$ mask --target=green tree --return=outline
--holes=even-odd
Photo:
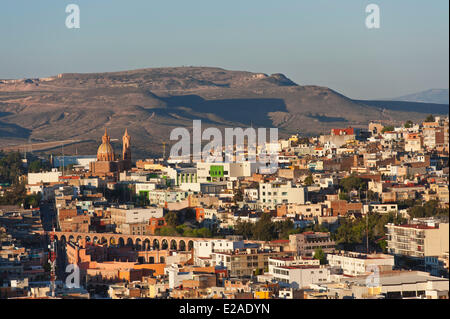
[[[31,162],[29,166],[29,172],[35,173],[40,172],[42,168],[41,162],[40,160],[36,160],[32,162]]]
[[[327,264],[326,263],[326,258],[325,254],[321,248],[317,248],[315,251],[314,256],[314,258],[319,260],[321,265]]]
[[[260,219],[256,223],[254,227],[253,238],[257,240],[269,241],[275,239],[276,237],[275,227],[271,220],[271,215],[267,213],[263,213]]]
[[[411,128],[413,126],[413,122],[411,120],[407,120],[404,125],[405,128]]]
[[[174,228],[179,225],[179,217],[177,213],[173,211],[169,212],[168,212],[165,217],[165,222],[166,220],[167,225]]]
[[[340,180],[339,185],[346,193],[348,193],[353,190],[357,190],[359,191],[367,189],[367,181],[361,178],[352,175],[352,176],[347,177]]]
[[[174,236],[179,235],[176,228],[169,226],[164,226],[160,228],[155,230],[155,234],[157,235],[164,236]]]
[[[243,201],[243,193],[241,189],[242,188],[238,188],[235,193],[234,196],[234,203]]]
[[[449,210],[444,208],[440,208],[439,206],[439,202],[435,200],[430,201],[426,202],[422,205],[423,204],[417,204],[414,206],[408,209],[408,211],[409,215],[413,218],[429,217],[436,216],[448,216],[449,214]]]
[[[236,235],[240,235],[243,236],[244,239],[249,239],[253,237],[253,224],[249,222],[245,221],[241,221],[239,218],[234,228],[234,231]]]
[[[286,221],[276,222],[274,224],[275,233],[278,235],[278,239],[288,239],[289,235],[293,233],[295,231],[293,222],[290,220],[284,220]]]
[[[304,183],[306,186],[310,186],[310,185],[314,184],[314,182],[312,174],[310,174],[305,178]]]
[[[435,120],[434,116],[431,114],[426,117],[425,122],[434,122]]]
[[[349,201],[350,199],[349,195],[347,194],[349,193],[344,192],[340,192],[339,194],[339,198],[340,200],[344,200]]]
[[[18,152],[5,153],[1,152],[0,155],[0,183],[4,183],[15,184],[19,183],[19,177],[25,174],[26,172],[22,162],[21,154]]]
[[[384,126],[381,132],[382,133],[390,131],[393,131],[394,130],[394,126]]]

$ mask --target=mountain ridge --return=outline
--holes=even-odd
[[[429,89],[422,91],[413,93],[390,99],[384,99],[387,100],[397,101],[414,102],[428,103],[445,104],[449,104],[449,89]]]
[[[99,140],[106,126],[114,138],[119,138],[126,126],[133,139],[133,146],[137,154],[152,155],[161,153],[161,143],[168,142],[171,130],[176,127],[191,127],[193,119],[200,119],[205,126],[213,126],[222,129],[226,127],[247,127],[251,125],[261,127],[278,127],[281,136],[299,132],[306,134],[316,134],[326,132],[335,127],[366,127],[369,121],[376,120],[386,123],[400,123],[406,119],[419,120],[424,118],[424,112],[416,108],[412,113],[407,108],[399,109],[391,108],[389,101],[384,101],[382,105],[370,105],[369,101],[353,100],[327,87],[311,85],[300,86],[281,73],[269,74],[241,71],[233,71],[212,67],[179,67],[175,68],[150,68],[126,71],[95,73],[68,73],[40,79],[0,80],[0,137],[4,144],[16,141],[51,141],[64,139]],[[85,151],[92,154],[98,145],[94,142],[84,146]]]

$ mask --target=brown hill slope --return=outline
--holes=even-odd
[[[279,127],[281,135],[295,132],[316,133],[328,131],[333,127],[365,127],[370,120],[380,120],[388,123],[403,122],[406,118],[414,120],[421,119],[425,116],[418,112],[396,111],[383,107],[369,106],[360,101],[356,102],[326,87],[298,85],[281,74],[271,75],[206,67],[182,67],[178,68],[162,68],[104,73],[76,74],[64,74],[44,79],[0,80],[0,146],[30,139],[34,141],[52,141],[69,139],[94,140],[76,149],[81,153],[94,153],[106,125],[113,138],[120,138],[126,126],[133,139],[133,150],[140,155],[151,155],[162,152],[161,142],[168,142],[171,129],[179,126],[192,127],[192,119],[201,119],[205,126],[215,126],[220,128],[252,125],[256,127]]]

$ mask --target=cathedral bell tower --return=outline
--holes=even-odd
[[[126,129],[122,139],[123,141],[123,152],[122,157],[123,161],[128,162],[129,162],[129,167],[131,167],[131,138],[128,134],[127,129]]]

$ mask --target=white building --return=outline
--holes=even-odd
[[[90,162],[94,162],[98,159],[96,155],[78,155],[76,156],[55,156],[53,159],[53,167],[59,168],[60,167],[66,167],[69,165],[80,166],[84,168],[85,169],[89,169]]]
[[[217,252],[231,252],[237,249],[244,249],[244,241],[235,241],[223,239],[216,240],[212,240],[194,241],[194,257],[206,258],[210,257],[212,253]]]
[[[62,176],[62,172],[57,171],[57,169],[53,169],[52,171],[48,172],[32,173],[28,173],[28,183],[29,185],[33,185],[41,183],[54,183],[59,181],[59,177]]]
[[[246,199],[250,201],[257,201],[259,198],[259,194],[258,189],[254,189],[246,188],[248,189],[244,189],[244,199]]]
[[[200,183],[212,182],[231,181],[236,180],[240,177],[249,177],[257,171],[257,164],[249,162],[235,163],[212,163],[198,162],[197,165],[197,182]]]
[[[281,286],[293,288],[301,288],[316,284],[321,284],[325,283],[329,280],[330,272],[329,268],[323,266],[313,265],[299,265],[297,266],[272,266],[269,271],[269,273]]]
[[[363,206],[363,214],[371,213],[386,214],[390,212],[397,213],[398,213],[398,205],[396,204],[369,204]]]
[[[342,270],[342,273],[345,275],[355,276],[367,273],[368,272],[374,272],[376,267],[379,272],[392,270],[395,264],[394,260],[394,256],[390,255],[382,254],[366,254],[350,252],[344,252],[340,254],[327,254],[327,259],[330,267],[334,267]]]
[[[275,181],[268,183],[259,183],[259,203],[262,208],[275,209],[278,204],[285,204],[289,203],[296,204],[305,204],[307,195],[307,192],[305,187],[294,185],[289,181],[285,183]]]
[[[180,286],[182,284],[183,280],[189,280],[193,279],[193,273],[191,272],[180,272],[177,265],[174,264],[167,267],[165,267],[164,271],[166,276],[168,276],[169,282],[169,289],[173,289]]]
[[[117,225],[133,223],[137,223],[148,222],[150,218],[159,218],[163,217],[163,207],[135,208],[130,208],[111,208],[111,221]]]

